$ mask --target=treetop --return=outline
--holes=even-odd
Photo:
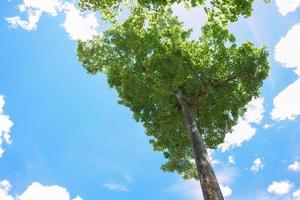
[[[121,10],[129,6],[129,7],[138,5],[149,10],[158,10],[164,7],[182,3],[187,7],[195,7],[202,6],[208,9],[213,9],[218,12],[222,13],[226,18],[227,20],[232,22],[237,20],[241,16],[245,17],[249,17],[252,13],[254,0],[80,0],[79,3],[81,9],[87,9],[96,11],[100,11],[103,17],[109,21],[114,21],[115,17],[120,14]],[[271,0],[262,0],[267,3]]]
[[[117,90],[120,103],[130,108],[136,120],[142,122],[146,130],[146,134],[152,137],[150,141],[155,150],[162,151],[168,162],[161,167],[168,171],[176,171],[186,178],[197,177],[195,166],[192,161],[193,155],[180,107],[174,92],[180,88],[191,107],[201,133],[208,148],[216,148],[224,139],[226,133],[230,132],[232,127],[237,123],[238,117],[244,113],[246,104],[254,97],[258,96],[262,82],[267,76],[269,68],[267,60],[268,54],[264,48],[256,48],[249,41],[237,46],[234,36],[229,32],[220,15],[213,13],[209,15],[208,21],[202,28],[202,36],[197,40],[190,40],[190,30],[184,30],[181,22],[172,13],[170,7],[165,7],[159,12],[144,9],[136,5],[125,22],[112,27],[90,41],[78,43],[78,56],[80,61],[89,73],[95,74],[101,72],[106,73],[109,85]]]

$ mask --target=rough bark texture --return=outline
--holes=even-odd
[[[195,155],[195,159],[198,173],[203,194],[204,200],[224,200],[223,196],[218,183],[216,176],[210,163],[208,155],[205,146],[204,142],[197,127],[196,121],[193,117],[192,112],[190,106],[187,101],[187,98],[183,95],[181,90],[179,88],[176,92],[176,95],[180,103],[183,113],[186,125],[188,129],[189,137]]]

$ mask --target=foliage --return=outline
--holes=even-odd
[[[182,3],[189,7],[194,7],[204,5],[208,8],[212,8],[223,14],[228,20],[233,22],[237,20],[239,16],[249,17],[252,11],[254,0],[195,0],[80,0],[80,7],[83,9],[99,10],[106,20],[112,21],[115,16],[120,12],[121,8],[125,5],[139,5],[145,8],[152,9],[156,10],[162,7],[169,6],[175,3],[180,4],[178,3]],[[269,2],[269,0],[262,0],[265,2]]]
[[[150,141],[155,150],[162,152],[167,161],[162,167],[165,171],[176,171],[185,178],[197,177],[191,146],[180,106],[173,92],[179,87],[183,90],[193,111],[200,131],[208,148],[214,148],[223,142],[225,134],[231,131],[231,127],[236,124],[238,118],[245,110],[245,106],[252,98],[259,95],[259,89],[268,73],[267,53],[265,48],[255,48],[252,43],[246,42],[238,46],[233,35],[229,32],[221,17],[212,11],[209,15],[209,20],[202,28],[202,36],[197,40],[189,39],[190,31],[183,30],[182,23],[172,15],[170,8],[165,7],[159,12],[152,11],[136,6],[125,22],[114,26],[92,40],[87,42],[79,42],[78,49],[78,58],[89,73],[94,74],[102,72],[107,75],[109,85],[117,90],[120,99],[120,103],[130,108],[136,120],[142,122],[146,130],[146,134],[151,137]]]

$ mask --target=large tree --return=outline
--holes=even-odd
[[[228,20],[232,22],[237,20],[239,16],[249,17],[252,11],[254,0],[79,0],[80,7],[83,9],[90,9],[100,11],[104,18],[110,20],[117,16],[125,5],[139,5],[145,8],[152,10],[158,9],[166,6],[170,6],[176,3],[178,4],[181,3],[185,4],[188,7],[194,7],[201,6],[212,7],[222,13]],[[262,0],[265,2],[269,2],[271,0]]]
[[[166,171],[176,171],[185,178],[199,178],[205,200],[222,200],[223,197],[214,172],[207,154],[206,148],[215,148],[224,141],[225,136],[237,122],[239,116],[244,113],[246,104],[254,97],[258,96],[262,82],[267,76],[269,67],[265,48],[256,48],[249,41],[237,46],[234,36],[228,31],[226,17],[213,9],[208,11],[208,21],[202,28],[201,37],[197,40],[189,39],[190,31],[184,30],[180,21],[174,16],[168,6],[163,7],[155,11],[147,9],[141,6],[134,6],[125,23],[115,25],[90,41],[78,43],[78,57],[88,72],[94,74],[102,71],[106,74],[110,86],[116,89],[119,95],[119,102],[131,109],[136,120],[142,122],[146,130],[146,134],[151,137],[150,141],[156,151],[162,151],[167,161],[161,168]]]

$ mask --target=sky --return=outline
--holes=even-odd
[[[161,172],[160,166],[165,161],[161,153],[153,151],[142,125],[135,122],[129,109],[117,103],[118,97],[116,92],[107,85],[105,74],[88,75],[77,60],[76,52],[77,40],[87,40],[107,29],[107,24],[100,20],[99,14],[90,12],[79,12],[76,1],[50,0],[0,0],[0,7],[0,156],[0,200],[124,200],[128,199],[159,200],[194,200],[202,199],[199,183],[192,180],[183,181],[177,174]],[[269,4],[256,0],[252,17],[246,19],[240,18],[238,22],[230,25],[231,31],[235,33],[238,43],[249,40],[259,47],[265,45],[270,53],[269,60],[271,68],[269,76],[264,82],[260,97],[251,101],[247,107],[247,111],[239,120],[232,133],[226,135],[224,143],[215,150],[208,151],[226,200],[300,200],[300,77],[300,0],[274,0]],[[181,4],[173,7],[175,14],[183,21],[186,28],[195,28],[192,37],[199,36],[199,26],[206,20],[201,7],[186,11]]]

